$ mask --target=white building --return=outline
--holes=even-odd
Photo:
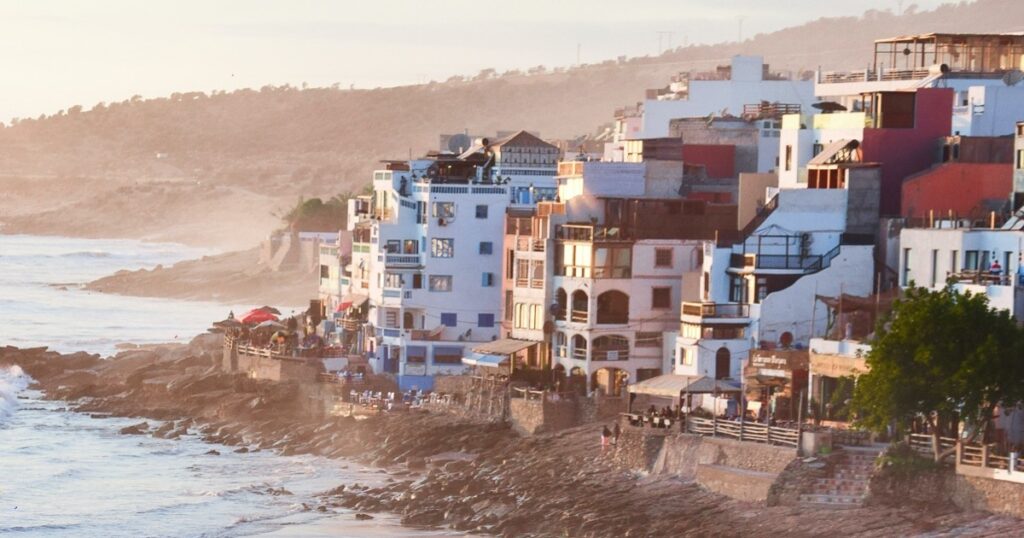
[[[511,206],[531,206],[534,200],[554,196],[558,148],[522,131],[491,143],[484,138],[460,156],[444,152],[409,162],[389,162],[386,169],[374,172],[373,196],[350,202],[350,224],[353,234],[352,262],[347,273],[348,283],[343,304],[359,314],[354,317],[346,314],[342,327],[362,332],[363,349],[374,371],[396,374],[401,388],[431,388],[433,375],[463,372],[462,359],[474,342],[486,342],[499,337],[502,263],[501,243],[506,209]]]
[[[813,82],[771,77],[762,56],[734,56],[728,68],[720,70],[718,76],[700,76],[678,77],[663,95],[644,100],[641,126],[636,138],[656,138],[668,136],[670,119],[704,117],[711,115],[723,116],[727,114],[741,116],[747,106],[759,106],[762,102],[800,105],[805,109],[815,102]]]
[[[958,291],[987,295],[991,307],[1006,310],[1019,320],[1024,321],[1024,282],[1021,278],[1021,254],[1024,250],[1024,230],[982,229],[966,227],[955,227],[966,223],[939,221],[934,228],[906,228],[900,232],[900,247],[899,284],[903,287],[914,285],[934,290],[942,289],[949,283]]]
[[[805,347],[812,337],[825,331],[828,312],[816,306],[817,295],[866,295],[872,292],[875,279],[874,246],[878,215],[878,176],[876,167],[854,166],[833,171],[844,179],[834,188],[782,189],[764,210],[740,232],[739,240],[704,244],[701,285],[697,295],[685,298],[681,310],[681,323],[677,339],[674,372],[681,375],[738,378],[752,348]]]

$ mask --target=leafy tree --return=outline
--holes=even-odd
[[[859,414],[859,422],[871,428],[880,430],[892,423],[905,429],[915,417],[925,417],[936,437],[943,433],[953,434],[960,419],[977,424],[974,435],[983,431],[991,419],[993,407],[1000,402],[1015,402],[1024,399],[1024,350],[1022,332],[1006,311],[991,309],[984,295],[960,294],[948,287],[939,292],[915,287],[906,291],[904,298],[896,303],[889,318],[881,321],[867,361],[870,371],[859,378],[854,393],[853,407]]]

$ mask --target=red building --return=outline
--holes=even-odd
[[[906,178],[931,167],[935,160],[936,141],[948,136],[952,128],[952,112],[955,94],[952,88],[922,88],[912,92],[878,92],[865,95],[865,109],[870,110],[869,125],[865,128],[861,145],[864,162],[881,163],[881,215],[899,215],[901,208],[901,186]]]
[[[955,217],[976,220],[987,218],[991,211],[1000,211],[1008,199],[1013,187],[1013,140],[1009,137],[947,137],[941,147],[941,162],[936,166],[907,178],[902,185],[901,216],[921,221],[930,218],[946,218],[951,214]]]

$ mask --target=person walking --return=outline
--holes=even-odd
[[[609,444],[611,436],[611,432],[607,426],[604,426],[602,430],[601,439],[601,453],[603,454],[607,451]]]
[[[614,425],[612,433],[612,446],[617,446],[617,443],[621,434],[621,430],[620,426],[617,421]]]

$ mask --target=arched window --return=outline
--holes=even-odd
[[[600,361],[628,360],[630,347],[628,338],[620,335],[603,335],[594,339],[592,349],[592,360]]]
[[[629,296],[621,291],[613,290],[600,294],[597,298],[597,324],[627,324],[629,316]]]
[[[557,321],[564,321],[566,318],[566,314],[568,307],[568,299],[566,291],[560,287],[555,294],[555,300],[556,306],[554,314]]]
[[[572,338],[572,350],[573,358],[577,359],[586,360],[587,358],[587,341],[585,337],[581,335],[574,335]]]
[[[589,304],[587,293],[581,290],[578,290],[572,293],[571,316],[571,321],[584,323],[588,322]]]
[[[556,356],[562,358],[568,358],[567,338],[565,332],[556,332],[554,339],[554,348]]]

